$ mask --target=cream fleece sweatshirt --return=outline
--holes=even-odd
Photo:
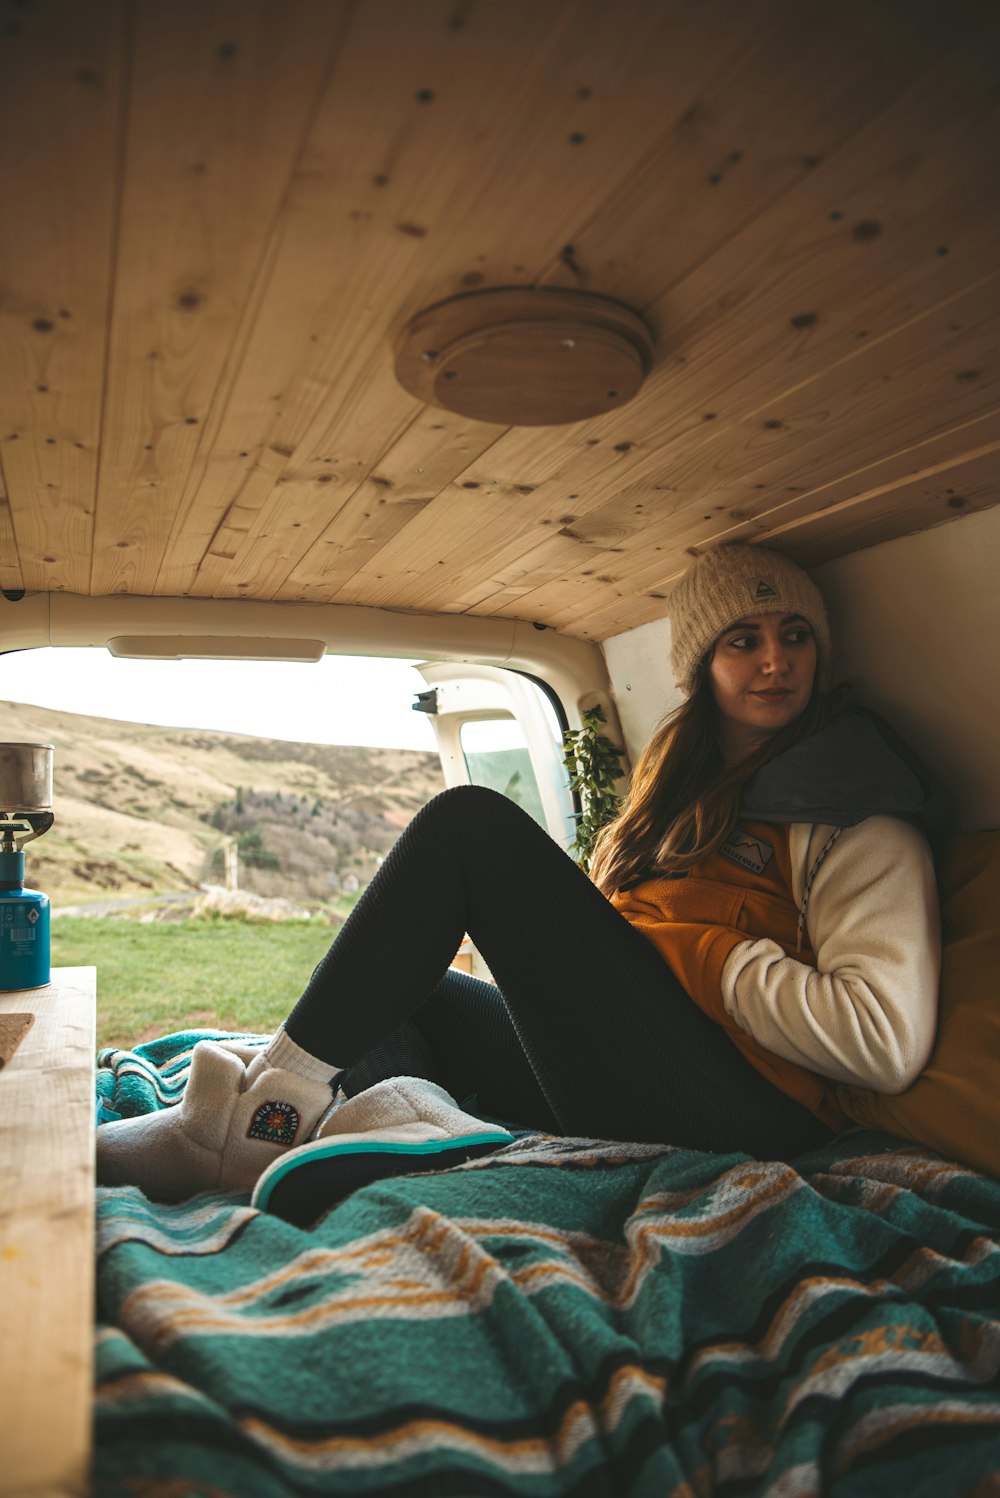
[[[743,941],[730,952],[722,972],[722,1002],[732,1020],[771,1052],[825,1077],[891,1094],[903,1092],[921,1074],[935,1037],[940,969],[940,919],[933,865],[924,837],[912,824],[878,814],[840,832],[816,871],[806,911],[806,928],[817,966],[796,960],[770,939]],[[802,823],[789,826],[794,901],[801,906],[809,874],[835,829],[828,825]]]

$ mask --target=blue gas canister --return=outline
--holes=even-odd
[[[50,901],[44,893],[24,887],[24,852],[0,849],[0,991],[38,988],[50,982]]]

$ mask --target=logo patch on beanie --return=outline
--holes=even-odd
[[[771,583],[764,577],[748,583],[751,599],[755,603],[774,599],[779,596],[777,591]]]
[[[253,1116],[246,1137],[260,1139],[270,1143],[283,1146],[292,1144],[298,1131],[299,1121],[298,1111],[290,1103],[279,1101],[268,1101],[259,1106]]]

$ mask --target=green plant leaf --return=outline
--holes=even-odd
[[[623,773],[622,753],[600,729],[607,722],[600,705],[582,712],[583,728],[576,730],[567,730],[563,737],[563,762],[568,774],[569,790],[580,797],[582,809],[576,816],[576,833],[571,849],[580,867],[588,871],[594,842],[598,833],[617,813],[619,802],[616,783]]]

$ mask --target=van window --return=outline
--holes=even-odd
[[[471,720],[462,724],[460,735],[461,746],[470,781],[474,784],[494,789],[519,805],[542,826],[546,826],[540,790],[532,767],[528,745],[522,729],[514,718],[506,715],[493,718]]]

